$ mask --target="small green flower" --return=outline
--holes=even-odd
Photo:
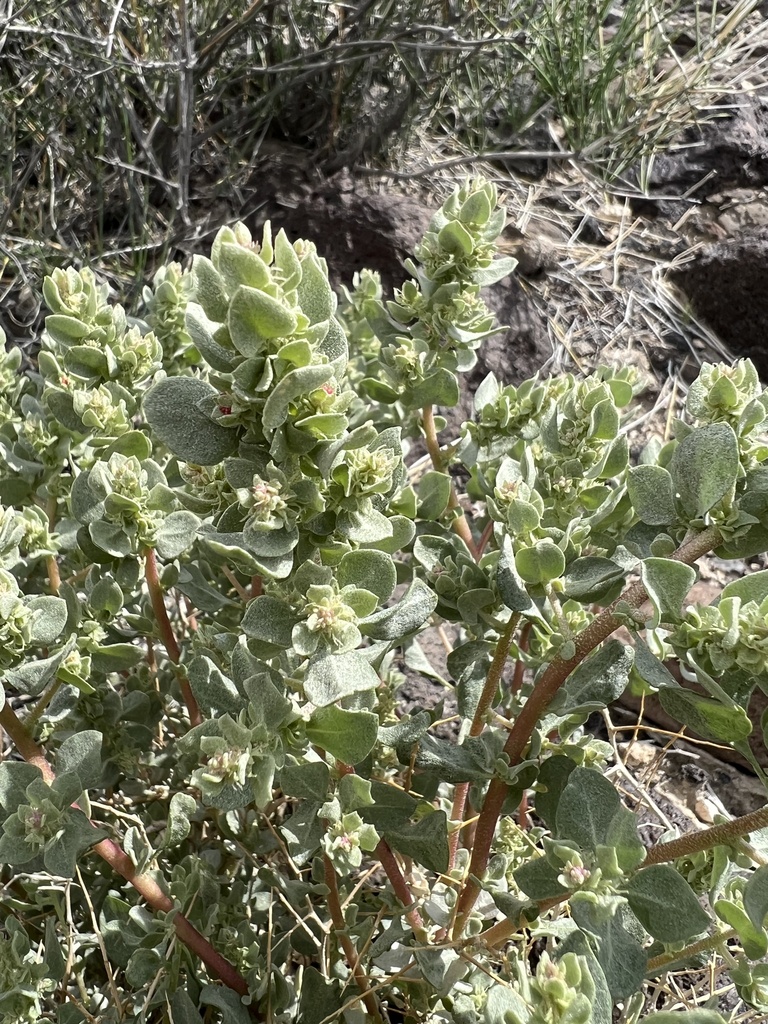
[[[361,867],[363,851],[373,852],[381,839],[373,825],[364,823],[358,812],[350,812],[331,822],[323,838],[323,847],[326,854],[332,862],[337,872],[343,876]],[[326,817],[324,811],[329,805],[320,809],[320,817]]]
[[[72,399],[74,411],[88,428],[111,438],[117,437],[131,429],[132,425],[125,400],[121,398],[116,399],[106,386],[101,385],[93,389],[72,391]]]
[[[34,613],[28,608],[13,576],[7,570],[0,570],[0,667],[5,668],[18,663],[31,643],[31,638]]]
[[[223,462],[213,466],[201,466],[190,463],[180,463],[179,468],[180,474],[185,483],[185,491],[198,501],[205,503],[210,511],[215,514],[232,505],[237,499],[236,493],[227,480]]]
[[[595,992],[594,982],[583,957],[571,952],[566,953],[558,961],[553,961],[545,951],[542,955],[531,983],[533,1010],[530,1020],[531,1024],[586,1024],[590,1020]]]
[[[272,463],[268,468],[268,479],[264,479],[259,474],[254,475],[252,485],[248,488],[239,488],[236,492],[240,505],[248,510],[250,523],[257,530],[275,530],[290,526],[295,522],[295,514],[289,508],[289,503],[294,496],[288,487],[285,476]]]
[[[153,279],[152,286],[144,289],[143,298],[147,308],[147,321],[161,344],[166,363],[179,359],[193,343],[187,331],[185,319],[187,306],[192,292],[192,282],[191,273],[187,270],[183,270],[179,263],[174,262],[158,269]]]
[[[315,585],[308,588],[304,610],[305,618],[294,626],[292,637],[294,647],[299,654],[306,657],[316,652],[321,647],[326,647],[336,653],[342,653],[356,649],[363,639],[357,625],[358,615],[354,608],[345,601],[345,591],[350,592],[356,588],[346,588],[340,592],[332,585]]]
[[[768,599],[759,604],[754,601],[744,603],[737,597],[723,598],[718,605],[692,606],[686,610],[683,620],[666,638],[679,656],[684,658],[690,651],[702,668],[719,677],[737,668],[753,676],[765,677],[768,673]]]

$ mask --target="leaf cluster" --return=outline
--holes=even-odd
[[[493,247],[505,219],[494,186],[481,181],[463,185],[436,213],[401,289],[386,303],[372,274],[361,274],[339,310],[315,244],[266,229],[258,243],[242,223],[219,230],[209,255],[159,275],[147,295],[147,320],[129,318],[89,270],[56,272],[46,282],[47,321],[37,373],[21,376],[13,349],[1,367],[0,656],[4,670],[0,722],[19,755],[0,765],[0,857],[10,893],[0,959],[11,1014],[56,1013],[66,1024],[106,1012],[137,1020],[303,1020],[379,1018],[499,1024],[608,1024],[618,1002],[638,1020],[647,978],[729,940],[740,947],[728,960],[741,1000],[765,1010],[765,813],[645,850],[634,809],[608,776],[613,751],[584,726],[631,687],[655,693],[680,724],[753,760],[749,697],[768,688],[767,574],[760,571],[727,586],[710,607],[687,604],[698,558],[710,550],[735,559],[767,549],[767,398],[750,363],[704,368],[668,441],[650,443],[633,466],[623,426],[637,388],[631,370],[535,379],[514,387],[488,376],[475,395],[475,417],[444,450],[433,408],[450,406],[482,340],[495,328],[480,289],[514,269]],[[403,669],[434,678],[458,699],[457,730],[445,737],[442,707],[412,708],[402,699]],[[418,636],[448,622],[457,632],[444,669],[433,666]],[[408,441],[422,432],[434,466],[417,481],[403,462]],[[449,469],[461,462],[476,513],[468,522]],[[674,654],[700,686],[681,687],[664,664]],[[532,935],[544,953],[533,968],[526,953]],[[113,870],[131,885],[118,894]],[[689,1021],[721,1019],[708,1009]],[[475,843],[462,842],[476,817]]]

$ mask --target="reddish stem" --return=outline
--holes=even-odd
[[[425,441],[434,469],[438,472],[446,472],[435,426],[433,409],[431,405],[427,405],[422,410],[422,424],[425,436]],[[451,525],[453,530],[464,542],[474,559],[478,562],[480,555],[478,549],[473,539],[469,525],[458,500],[452,480],[450,486],[448,507],[453,510],[458,511],[459,515],[453,519]]]
[[[153,909],[166,913],[175,911],[175,905],[155,880],[148,875],[139,874],[129,856],[113,840],[105,839],[93,846],[93,850],[120,875],[129,882]],[[203,961],[213,975],[242,996],[248,995],[249,989],[245,978],[211,946],[210,942],[180,913],[176,912],[173,918],[173,923],[180,940]],[[24,760],[38,768],[47,784],[54,782],[55,774],[42,749],[34,740],[7,702],[0,710],[0,724],[11,739]]]
[[[405,916],[418,940],[426,943],[427,935],[422,918],[414,904],[414,900],[395,856],[385,839],[381,839],[375,852],[383,867],[398,899],[403,906],[412,909],[407,910]]]
[[[159,579],[157,563],[154,549],[147,547],[144,551],[145,561],[145,577],[154,613],[157,620],[161,638],[169,658],[176,668],[176,675],[189,716],[191,726],[197,726],[203,721],[199,707],[186,677],[179,667],[181,652],[168,616],[162,586]]]
[[[629,587],[624,594],[575,637],[576,652],[573,658],[566,660],[555,658],[543,673],[530,696],[522,708],[505,744],[504,751],[512,768],[521,762],[535,728],[557,692],[569,676],[591,651],[614,632],[621,623],[616,611],[619,605],[638,609],[648,597],[644,584],[638,582]],[[454,937],[460,936],[480,890],[479,881],[485,872],[498,820],[508,792],[508,785],[497,777],[491,780],[483,807],[478,820],[467,879],[458,900]],[[690,564],[716,546],[721,539],[718,529],[711,526],[682,545],[670,558]]]
[[[755,811],[743,816],[698,832],[686,834],[675,840],[658,844],[649,850],[643,866],[655,865],[684,857],[689,857],[719,845],[730,845],[741,837],[764,828],[768,827],[768,805]]]
[[[58,595],[60,590],[61,580],[59,567],[55,554],[51,554],[46,559],[46,565],[49,584],[52,594]],[[58,505],[56,495],[51,495],[48,500],[47,507],[48,529],[53,534],[56,524]]]
[[[490,518],[482,533],[479,541],[477,547],[478,558],[481,557],[489,540],[493,533],[494,521]]]
[[[357,951],[348,932],[341,905],[336,874],[333,864],[328,856],[324,854],[323,858],[325,883],[329,890],[327,898],[329,911],[335,932],[349,964],[350,970],[361,993],[362,999],[369,1014],[377,1024],[383,1024],[381,1015],[375,995],[371,992],[366,975],[359,963]]]
[[[230,962],[220,955],[183,914],[176,912],[173,918],[174,927],[180,939],[206,966],[214,976],[243,997],[250,993],[245,979]],[[92,847],[94,851],[121,876],[128,881],[154,910],[169,913],[175,910],[174,904],[153,878],[138,873],[129,856],[112,840],[106,839]]]
[[[518,694],[522,688],[525,669],[525,663],[521,657],[516,663],[510,689],[512,694]],[[522,627],[518,644],[518,648],[521,653],[528,650],[528,641],[531,629],[531,624],[529,620]]]
[[[504,667],[508,658],[513,635],[521,616],[520,613],[513,613],[499,638],[483,689],[477,704],[469,732],[469,737],[478,737],[484,729],[486,714],[491,706],[499,685]],[[451,814],[451,821],[459,823],[463,822],[470,783],[460,783],[455,786],[453,804]],[[449,838],[449,871],[453,868],[460,837],[460,830],[458,826]]]

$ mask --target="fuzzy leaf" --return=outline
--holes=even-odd
[[[257,356],[265,351],[267,341],[290,336],[296,331],[297,323],[295,315],[284,305],[276,299],[257,289],[243,285],[237,289],[230,302],[227,322],[232,342],[240,353],[247,357]]]
[[[391,847],[425,867],[440,874],[448,870],[449,852],[447,828],[447,817],[444,811],[436,811],[428,814],[417,822],[412,824],[403,822],[400,826],[386,829],[383,835]]]
[[[201,521],[194,513],[184,510],[179,510],[172,513],[165,518],[157,534],[156,549],[161,558],[165,560],[171,560],[177,558],[191,547],[196,537]]]
[[[366,711],[349,711],[333,706],[316,709],[306,726],[307,736],[310,742],[318,745],[346,764],[355,765],[363,761],[375,745],[378,731],[378,716]]]
[[[41,693],[47,684],[54,676],[64,660],[76,646],[76,636],[72,635],[65,646],[48,658],[35,661],[27,661],[13,668],[7,669],[4,674],[4,682],[6,686],[11,686],[20,693],[37,696]],[[93,688],[89,687],[85,692],[93,693]]]
[[[612,822],[621,805],[619,796],[613,785],[596,769],[577,767],[571,774],[561,795],[556,814],[556,829],[558,837],[575,841],[583,850],[595,850],[597,846],[606,844]]]
[[[190,687],[199,704],[206,709],[211,709],[218,715],[228,713],[236,715],[243,709],[245,702],[232,681],[221,672],[212,660],[203,656],[198,656],[191,661],[188,671]]]
[[[288,649],[291,645],[291,633],[296,620],[295,614],[288,603],[267,595],[261,595],[248,603],[241,624],[242,631],[250,638]]]
[[[682,943],[708,929],[711,923],[709,916],[701,906],[694,892],[688,883],[676,869],[669,865],[659,864],[641,870],[628,881],[626,889],[627,898],[633,911],[649,934],[663,943]]]
[[[46,846],[44,854],[44,863],[47,871],[52,874],[67,878],[74,878],[79,856],[109,834],[101,829],[95,828],[81,811],[73,809],[68,812],[66,823],[60,835]]]
[[[768,597],[768,569],[755,572],[752,572],[726,585],[722,590],[721,599],[725,599],[738,596],[744,603],[753,602],[760,604]]]
[[[651,465],[641,465],[630,469],[627,482],[628,492],[633,507],[640,520],[649,525],[665,525],[675,523],[679,517],[676,510],[673,480],[668,470],[659,466]]]
[[[718,918],[736,931],[741,945],[747,957],[751,960],[758,960],[765,956],[768,949],[768,937],[763,927],[757,928],[744,910],[734,902],[724,899],[716,899],[713,908]]]
[[[385,609],[369,617],[359,624],[362,632],[373,639],[388,640],[402,640],[421,626],[429,617],[437,606],[437,597],[427,585],[417,578],[412,583],[399,602],[391,608]]]
[[[768,911],[768,866],[763,865],[751,874],[745,886],[743,893],[744,907],[753,925],[758,929],[763,929]]]
[[[296,368],[285,375],[275,387],[264,405],[262,426],[266,433],[271,433],[284,423],[288,417],[290,404],[297,398],[314,390],[329,380],[332,375],[332,367],[328,365],[316,365]]]
[[[724,706],[712,698],[680,688],[666,688],[659,691],[658,698],[664,710],[679,722],[685,725],[703,738],[722,743],[736,743],[745,739],[752,731],[753,726],[745,710],[735,705]]]
[[[318,707],[326,707],[351,694],[374,689],[380,685],[380,679],[365,659],[354,651],[336,655],[327,655],[315,660],[310,664],[304,683],[304,690],[309,700]]]
[[[653,628],[657,627],[661,621],[676,623],[680,620],[682,606],[696,579],[696,571],[691,566],[673,559],[650,557],[641,562],[641,572],[642,580],[654,608],[654,613],[651,623]]]
[[[204,320],[200,310],[194,303],[190,303],[185,313],[185,327],[193,343],[208,364],[220,372],[227,373],[232,371],[234,363],[237,359],[237,354],[220,344],[215,338],[211,328],[215,326]],[[226,304],[223,312],[226,319]]]
[[[458,382],[455,374],[443,367],[440,367],[406,393],[402,398],[410,408],[417,407],[422,408],[427,405],[433,405],[445,408],[452,408],[458,403],[460,395]]]
[[[686,513],[692,518],[699,518],[711,509],[732,490],[736,482],[740,464],[738,441],[732,428],[726,423],[715,423],[695,429],[682,440],[673,453],[669,466],[669,470]]]
[[[494,261],[487,267],[478,269],[473,273],[472,278],[473,282],[483,288],[491,286],[511,274],[515,270],[518,265],[518,261],[512,257],[503,257]]]
[[[635,655],[634,666],[635,670],[642,680],[657,689],[661,689],[669,687],[675,688],[679,686],[678,682],[661,661],[655,656],[642,638],[638,636],[635,640]]]
[[[328,765],[321,761],[283,766],[279,776],[279,785],[285,795],[315,802],[322,803],[326,801],[331,782],[331,774]],[[359,778],[359,776],[344,776],[343,778]]]
[[[355,774],[345,774],[339,781],[337,791],[343,814],[349,812],[374,805],[375,802],[371,794],[371,782]]]
[[[544,760],[537,779],[535,798],[534,802],[537,813],[549,828],[554,831],[557,809],[561,797],[570,776],[576,767],[576,763],[567,756],[555,754]]]
[[[419,518],[429,521],[437,521],[445,510],[448,504],[451,492],[451,479],[447,473],[432,471],[427,471],[423,476],[419,484],[418,491],[419,504],[417,514]]]
[[[112,644],[96,648],[91,654],[92,666],[96,671],[105,673],[125,671],[136,666],[144,660],[147,652],[132,644]]]
[[[217,262],[218,270],[228,291],[233,294],[241,284],[257,289],[262,289],[270,283],[269,269],[259,255],[253,250],[237,244],[224,242],[220,247],[217,256]]]
[[[337,580],[340,587],[351,585],[374,593],[382,604],[387,601],[394,591],[397,580],[395,565],[390,557],[382,552],[371,550],[357,550],[348,553],[342,558],[337,570]]]
[[[85,730],[73,734],[63,741],[57,753],[56,760],[57,774],[62,775],[67,772],[77,773],[84,791],[97,785],[102,776],[102,748],[103,738],[100,732],[93,730]]]
[[[194,813],[197,807],[197,802],[190,794],[179,792],[173,795],[170,801],[166,828],[163,838],[163,847],[166,849],[178,846],[187,838],[191,830],[190,816]]]
[[[202,1006],[211,1006],[217,1009],[220,1014],[221,1024],[252,1024],[252,1018],[247,1008],[243,1003],[238,993],[219,984],[204,986],[200,995],[200,1002]]]
[[[647,957],[640,942],[628,929],[628,911],[625,903],[617,898],[603,898],[598,905],[591,893],[576,893],[570,900],[573,919],[582,931],[592,936],[596,947],[596,955],[605,976],[613,1000],[624,1000],[642,988],[647,964]]]
[[[203,1019],[189,995],[185,989],[177,988],[170,998],[170,1003],[171,1017],[173,1024],[203,1024]]]
[[[304,1024],[322,1024],[327,1020],[337,1020],[342,1016],[339,1011],[344,1001],[341,992],[341,984],[338,979],[327,980],[315,967],[309,967],[304,969],[302,977],[301,996],[299,1003],[296,1019]],[[222,1024],[229,1024],[225,1020]]]
[[[195,299],[209,319],[217,323],[224,323],[227,317],[228,301],[221,277],[211,261],[207,258],[200,255],[194,255],[192,266],[192,275]]]
[[[545,538],[537,541],[533,546],[519,549],[515,555],[515,565],[518,573],[526,583],[533,584],[546,583],[561,576],[565,569],[565,557],[559,546],[552,539]]]
[[[319,323],[329,319],[334,314],[336,304],[335,296],[328,280],[327,270],[323,269],[320,259],[316,253],[309,253],[301,263],[301,279],[297,288],[298,300],[302,311],[308,318],[311,325]]]
[[[496,583],[501,597],[507,608],[514,612],[526,612],[533,607],[533,603],[515,566],[515,557],[510,538],[505,535],[502,548],[497,566]]]
[[[56,920],[51,916],[47,916],[45,923],[45,952],[44,956],[45,976],[57,982],[63,979],[67,970],[67,962],[62,951],[62,947],[56,931]]]
[[[545,857],[534,857],[514,871],[514,880],[521,890],[531,899],[537,901],[545,900],[565,895],[569,891],[557,880],[560,872],[549,863]]]
[[[627,685],[634,655],[632,648],[613,639],[607,642],[598,651],[583,662],[572,672],[551,703],[550,710],[560,716],[565,716],[606,707],[621,696]]]
[[[197,407],[200,402],[216,396],[217,392],[207,382],[191,377],[175,377],[162,380],[151,387],[144,397],[143,404],[144,414],[157,437],[180,459],[199,465],[216,465],[235,452],[238,444],[238,432],[215,423]]]
[[[98,521],[88,525],[88,533],[94,545],[102,551],[115,558],[124,558],[133,553],[133,544],[131,538],[119,524],[102,521]]]
[[[6,816],[13,814],[19,805],[27,803],[26,791],[28,786],[42,778],[41,770],[33,765],[19,761],[2,761],[0,765],[0,807],[7,812]]]
[[[47,646],[53,643],[60,635],[66,623],[68,615],[66,602],[60,598],[52,596],[38,596],[27,600],[27,606],[34,614],[31,630],[30,639],[33,644]]]
[[[601,602],[612,589],[624,579],[625,570],[610,559],[599,556],[586,556],[576,559],[570,563],[563,579],[563,591],[566,597],[574,599],[584,603]]]

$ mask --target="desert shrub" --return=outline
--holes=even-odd
[[[46,325],[36,371],[21,375],[19,350],[7,351],[1,367],[0,657],[3,667],[0,721],[10,748],[0,767],[0,851],[5,919],[0,945],[2,1020],[113,1021],[408,1021],[503,1024],[608,1024],[613,1019],[721,1023],[716,1004],[684,1011],[647,983],[717,953],[746,1005],[765,1013],[768,809],[688,835],[662,834],[646,849],[633,811],[607,774],[614,749],[583,728],[588,716],[632,689],[656,693],[679,722],[753,760],[747,702],[766,683],[768,572],[755,572],[728,586],[710,607],[684,606],[702,555],[741,558],[768,548],[767,398],[750,363],[704,367],[670,441],[650,444],[633,466],[622,426],[634,395],[631,371],[532,379],[517,387],[486,377],[461,437],[440,445],[437,409],[458,402],[459,378],[496,325],[479,292],[515,268],[493,248],[504,221],[493,186],[477,181],[458,190],[435,215],[395,300],[383,304],[375,273],[363,272],[339,309],[315,244],[266,229],[258,244],[243,224],[220,228],[209,257],[163,270],[147,288],[145,320],[130,319],[91,270],[59,270],[45,281]],[[399,694],[404,669],[440,680],[458,702],[453,738],[439,731],[443,705],[406,711]],[[444,678],[418,642],[425,630],[442,624],[454,630]],[[433,466],[415,480],[402,455],[416,434],[424,438]],[[664,664],[673,653],[700,682],[702,694],[680,686]],[[456,491],[455,467],[462,468],[473,512],[467,517]]]
[[[710,18],[681,16],[677,1],[629,0],[619,7],[609,2],[537,0],[467,4],[454,0],[376,1],[352,7],[307,1],[258,3],[224,0],[118,4],[32,0],[9,8],[0,21],[0,229],[7,272],[24,279],[33,264],[49,270],[71,255],[86,262],[104,256],[126,290],[140,285],[165,248],[188,237],[190,219],[208,210],[212,196],[245,205],[264,139],[278,139],[303,147],[327,170],[364,164],[387,165],[399,162],[416,135],[476,151],[520,149],[520,134],[533,125],[549,150],[548,122],[560,124],[564,144],[609,177],[652,155],[683,129],[713,114],[712,106],[759,56],[759,37],[742,30],[759,0],[743,0],[721,15],[715,4]],[[684,38],[682,57],[673,47]]]

